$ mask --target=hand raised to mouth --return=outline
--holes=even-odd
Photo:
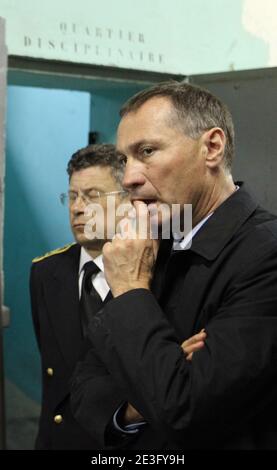
[[[105,244],[103,250],[103,259],[106,279],[110,287],[114,297],[115,297],[134,289],[141,288],[150,289],[150,283],[152,278],[153,268],[157,255],[159,241],[151,238],[151,228],[149,212],[145,203],[141,201],[133,201],[134,210],[131,218],[132,222],[129,226],[129,237],[123,239],[122,234],[117,234],[112,241]]]

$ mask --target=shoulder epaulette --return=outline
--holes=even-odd
[[[37,257],[32,260],[33,263],[35,263],[47,258],[54,255],[62,253],[66,251],[72,246],[76,243],[72,243],[64,246],[51,251],[46,253],[42,256]]]

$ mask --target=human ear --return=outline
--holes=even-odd
[[[222,162],[224,157],[224,153],[226,144],[226,137],[224,132],[220,127],[215,127],[205,132],[202,137],[203,139],[203,143],[205,151],[205,155],[206,165],[210,168],[215,168],[219,166]]]

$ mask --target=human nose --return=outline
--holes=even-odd
[[[87,204],[85,198],[83,194],[79,192],[75,199],[72,203],[70,207],[70,208],[75,214],[78,213],[84,213],[86,204]]]
[[[140,162],[130,160],[129,162],[128,160],[125,166],[124,175],[122,183],[123,188],[127,190],[127,191],[131,191],[139,187],[144,185],[146,181],[146,177],[144,176],[143,169],[141,166]]]

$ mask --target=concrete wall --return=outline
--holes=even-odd
[[[193,81],[204,86],[219,96],[229,107],[232,113],[235,125],[236,153],[234,163],[234,178],[246,181],[261,204],[269,210],[277,214],[277,135],[276,131],[277,113],[277,71],[265,72],[258,74],[228,74],[212,77],[204,76],[195,78]]]

